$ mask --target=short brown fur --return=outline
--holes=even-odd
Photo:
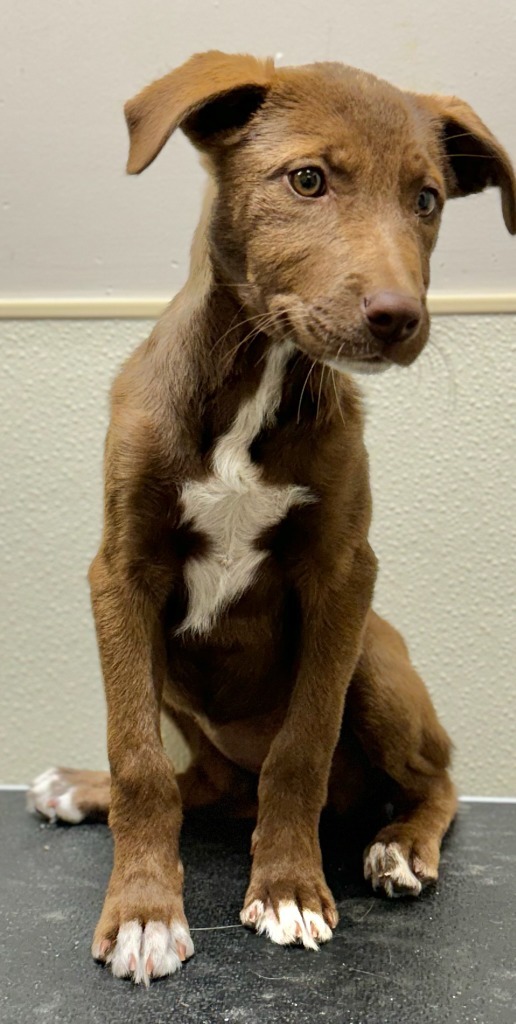
[[[448,773],[450,744],[399,634],[371,610],[377,563],[368,541],[371,503],[360,397],[348,371],[376,363],[411,364],[426,343],[429,325],[425,302],[431,255],[445,198],[499,185],[507,228],[516,233],[515,178],[506,153],[468,106],[460,101],[404,93],[370,75],[335,64],[279,69],[252,57],[200,54],[126,104],[131,143],[128,171],[139,172],[151,162],[178,125],[202,152],[213,182],[193,248],[190,280],[115,381],[105,460],[105,523],[102,543],[89,575],[106,691],[111,780],[76,776],[77,798],[88,811],[107,812],[115,841],[115,863],[93,947],[94,956],[108,960],[123,922],[184,921],[178,842],[183,808],[216,802],[236,813],[257,813],[252,871],[242,919],[253,925],[260,903],[277,913],[284,900],[320,915],[331,929],[337,924],[337,910],[322,871],[318,834],[320,812],[327,802],[341,812],[380,800],[394,803],[394,819],[371,841],[387,851],[373,882],[389,891],[392,850],[399,850],[420,884],[437,878],[440,842],[455,812],[456,796]],[[188,607],[185,566],[208,551],[210,540],[183,521],[182,488],[188,481],[204,482],[211,472],[214,447],[260,384],[268,352],[294,338],[276,419],[252,440],[251,455],[265,485],[306,487],[316,500],[294,507],[256,542],[268,553],[251,585],[217,617],[207,636],[178,632]],[[402,297],[419,312],[410,338],[376,338],[364,317],[363,297],[377,294]],[[192,766],[177,777],[160,743],[160,709],[170,713],[193,749]],[[294,194],[289,173],[312,163],[324,169],[328,193],[313,201]],[[426,186],[436,191],[438,209],[426,220],[415,213],[416,198]]]

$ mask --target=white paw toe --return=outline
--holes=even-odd
[[[326,942],[332,938],[332,930],[321,915],[309,910],[303,910],[303,917],[308,930],[317,943]]]
[[[58,768],[51,768],[37,777],[33,782],[27,793],[27,809],[32,812],[37,811],[51,821],[59,819],[72,824],[77,824],[84,820],[85,815],[77,806],[75,802],[75,789],[63,775]]]
[[[106,957],[106,961],[111,967],[113,976],[123,978],[131,977],[135,983],[142,983],[147,987],[152,979],[172,974],[181,968],[181,962],[193,954],[194,947],[188,930],[178,922],[173,922],[170,927],[160,921],[150,921],[143,928],[137,920],[125,923],[120,927],[115,945]]]
[[[332,936],[331,930],[320,915],[309,910],[300,910],[296,903],[292,901],[280,901],[277,916],[269,902],[265,906],[262,901],[256,900],[241,912],[241,920],[243,924],[254,928],[258,934],[265,934],[272,941],[280,945],[300,944],[309,949],[318,950],[318,943],[328,941]]]
[[[420,880],[415,875],[397,843],[384,844],[379,842],[371,847],[364,860],[364,875],[366,880],[370,880],[374,890],[383,889],[389,897],[412,896],[417,896],[421,893],[422,887]]]
[[[115,945],[106,958],[106,962],[110,964],[113,975],[122,978],[131,976],[139,967],[142,929],[138,921],[132,921],[120,926]]]

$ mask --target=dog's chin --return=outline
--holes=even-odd
[[[336,370],[343,374],[348,374],[371,375],[383,373],[394,364],[380,356],[371,356],[373,357],[353,358],[326,359],[322,361],[324,365]]]

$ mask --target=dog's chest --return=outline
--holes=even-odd
[[[267,556],[267,551],[258,549],[256,542],[266,529],[278,524],[292,506],[313,500],[307,488],[294,485],[273,486],[264,481],[261,467],[252,462],[249,446],[263,428],[273,424],[281,398],[286,363],[291,354],[291,348],[285,344],[269,350],[260,384],[254,396],[242,404],[229,430],[218,440],[213,453],[210,476],[200,481],[189,481],[182,488],[183,521],[202,533],[209,544],[203,556],[190,558],[185,567],[185,578],[188,594],[188,610],[178,632],[190,630],[200,634],[209,632],[219,613],[239,596],[251,585],[260,565]]]

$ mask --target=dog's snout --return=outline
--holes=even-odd
[[[409,296],[394,292],[380,291],[363,298],[362,304],[363,313],[370,331],[374,337],[386,343],[405,341],[412,337],[419,327],[422,316],[422,307],[419,301]]]

